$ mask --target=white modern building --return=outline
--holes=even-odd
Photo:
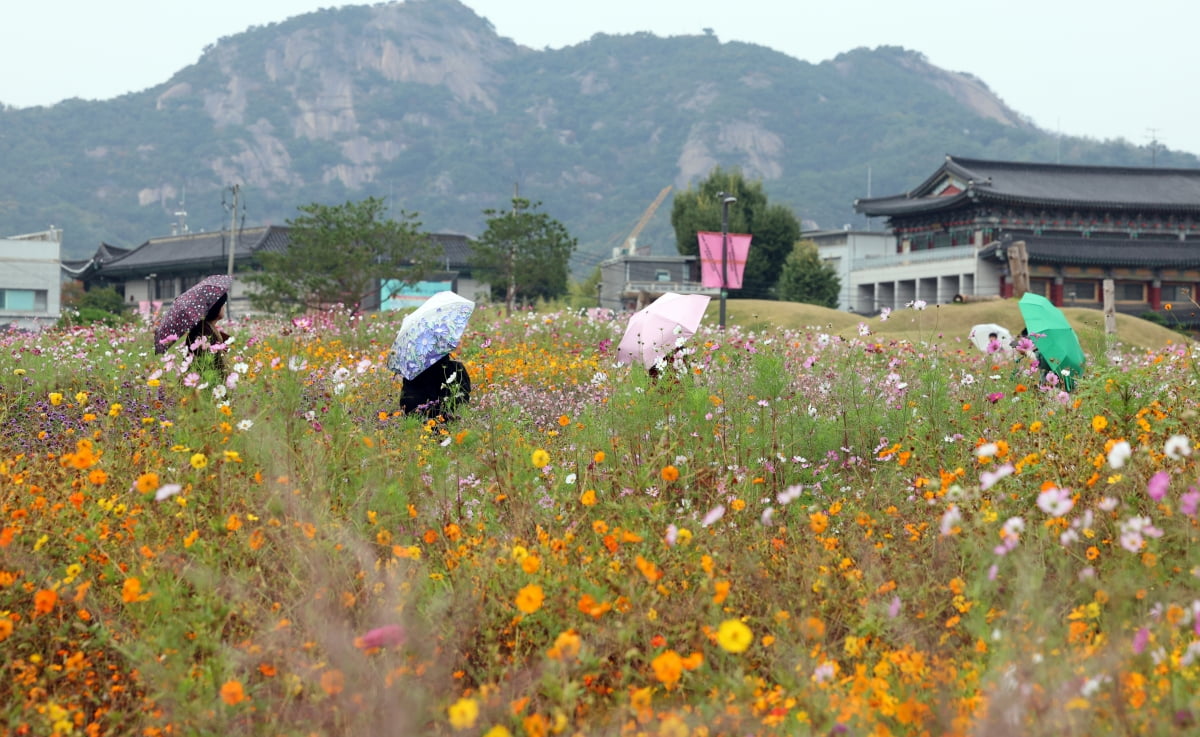
[[[55,324],[60,317],[62,273],[61,268],[61,230],[52,228],[42,232],[0,238],[0,329],[5,327],[38,330]]]

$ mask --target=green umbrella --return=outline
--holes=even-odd
[[[1083,374],[1086,360],[1077,336],[1063,312],[1042,296],[1026,292],[1019,301],[1019,307],[1026,324],[1026,329],[1038,352],[1049,368],[1063,380],[1065,388],[1069,391],[1074,388],[1075,378]]]

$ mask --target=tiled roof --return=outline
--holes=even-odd
[[[229,232],[208,232],[162,237],[152,239],[124,255],[105,264],[103,270],[108,273],[129,272],[142,272],[148,269],[184,269],[203,264],[217,263],[228,257],[227,244]],[[280,238],[286,243],[287,229],[278,225],[241,230],[237,235],[236,242],[235,258],[250,256],[266,243],[276,244]]]
[[[1160,267],[1189,268],[1200,267],[1200,243],[1175,239],[1115,239],[1024,236],[1016,240],[1024,240],[1029,263],[1044,263],[1103,266],[1132,266],[1149,268]],[[999,243],[994,243],[981,250],[980,257],[985,258],[1004,247]]]
[[[470,244],[470,240],[467,236],[459,234],[436,233],[429,236],[441,250],[441,254],[438,260],[440,264],[444,264],[448,269],[463,268],[469,265],[472,250]]]
[[[1129,167],[1067,165],[978,160],[947,156],[943,165],[919,186],[901,195],[855,200],[855,210],[870,216],[911,214],[956,208],[967,202],[992,202],[1052,207],[1084,207],[1122,210],[1161,211],[1200,213],[1200,169],[1145,168]],[[950,176],[967,185],[961,192],[943,196],[937,194],[937,187]]]

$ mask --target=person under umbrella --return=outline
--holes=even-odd
[[[192,358],[192,365],[202,376],[209,371],[214,371],[222,382],[228,375],[228,371],[224,358],[224,350],[214,349],[214,346],[224,347],[230,336],[215,324],[224,318],[227,295],[222,295],[217,302],[208,311],[201,322],[190,329],[186,337],[186,346]]]
[[[182,337],[187,339],[186,346],[194,361],[201,358],[198,370],[206,368],[203,364],[208,364],[224,378],[225,370],[223,359],[210,350],[211,346],[224,344],[230,337],[217,327],[216,323],[224,317],[224,310],[233,279],[227,275],[213,275],[207,277],[175,299],[154,332],[154,349],[156,353],[164,353]]]
[[[387,366],[403,379],[401,401],[404,411],[409,414],[420,414],[429,418],[453,419],[454,408],[469,402],[471,388],[469,376],[462,363],[449,357],[458,346],[476,304],[452,292],[444,291],[434,295],[404,318],[389,353]]]
[[[402,380],[401,404],[405,414],[419,414],[427,418],[441,417],[448,421],[456,419],[453,413],[457,407],[469,403],[471,388],[470,377],[464,365],[447,354],[412,379]]]

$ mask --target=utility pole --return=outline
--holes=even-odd
[[[516,242],[512,239],[514,235],[510,232],[509,248],[508,283],[506,297],[506,316],[511,316],[515,304],[516,282],[515,270],[516,254]],[[512,206],[512,214],[515,225],[515,220],[517,213],[517,200],[519,197],[519,182],[514,182],[514,190]]]
[[[232,196],[231,223],[229,241],[227,274],[232,279],[234,271],[234,262],[236,246],[238,199],[240,186],[234,183],[231,187]],[[232,299],[226,299],[226,314],[227,318],[232,317],[231,303]],[[232,285],[230,289],[232,292]]]

